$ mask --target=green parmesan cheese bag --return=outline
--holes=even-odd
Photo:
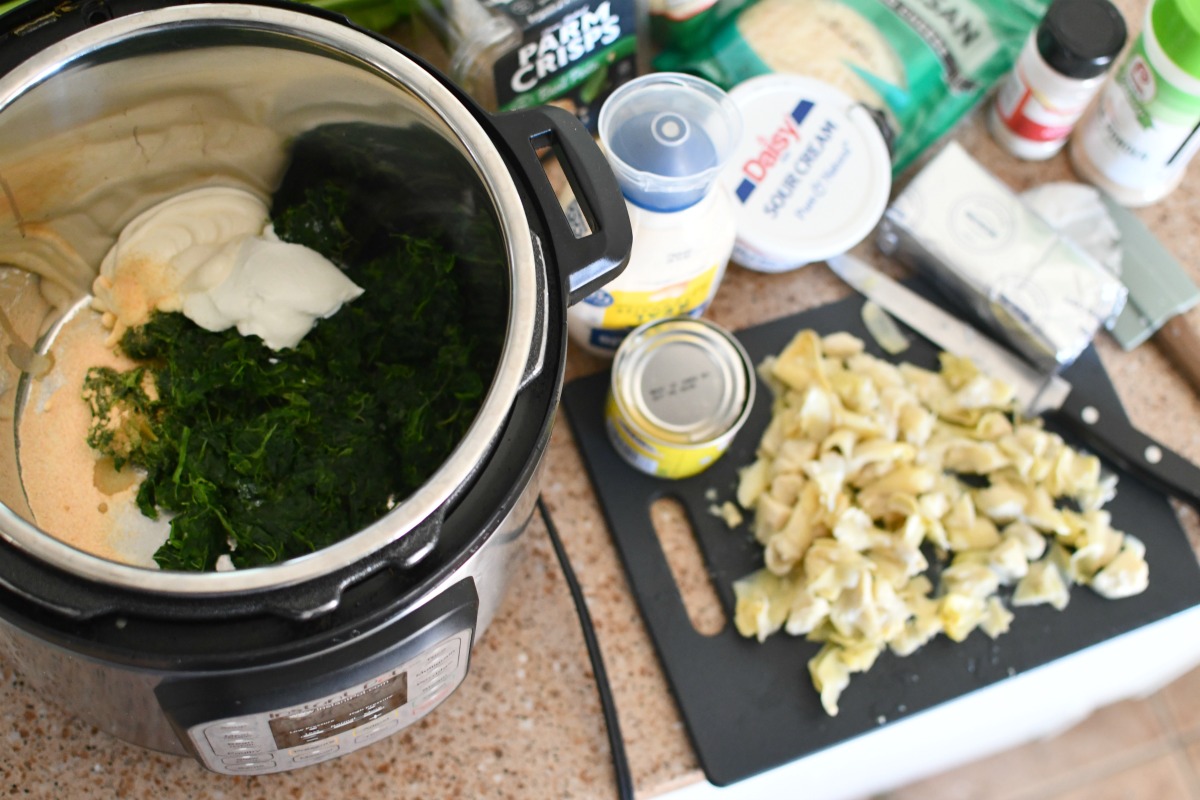
[[[694,73],[728,89],[751,77],[772,72],[802,73],[823,80],[883,113],[893,129],[893,169],[899,172],[957,121],[1010,69],[1026,38],[1044,14],[1050,0],[756,0],[720,26],[706,42],[687,50],[678,45],[665,48],[653,63],[656,69]]]
[[[661,48],[676,48],[688,50],[704,45],[718,26],[738,12],[748,0],[648,0],[648,13],[650,36],[653,43]]]

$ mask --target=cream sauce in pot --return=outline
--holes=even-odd
[[[82,304],[60,329],[50,350],[54,357],[54,367],[42,377],[27,381],[23,409],[17,420],[17,454],[24,491],[35,523],[44,531],[67,544],[97,556],[133,565],[156,568],[152,555],[165,540],[169,529],[167,519],[152,520],[144,516],[135,504],[137,477],[131,468],[114,475],[110,463],[86,443],[91,413],[81,394],[84,377],[91,366],[105,366],[128,370],[133,364],[104,344],[109,332],[102,323],[100,313]]]
[[[27,382],[28,392],[18,424],[17,456],[26,497],[37,526],[65,543],[95,555],[136,566],[156,567],[152,556],[168,535],[168,521],[144,516],[134,501],[140,476],[132,466],[119,471],[86,443],[92,415],[81,391],[88,369],[103,365],[126,371],[135,365],[120,354],[117,343],[126,329],[146,323],[154,311],[180,311],[206,330],[218,331],[235,326],[241,334],[258,336],[273,350],[294,347],[320,318],[329,317],[362,292],[333,264],[308,248],[279,241],[270,229],[265,202],[243,189],[208,187],[177,195],[151,207],[127,225],[103,261],[90,308],[84,300],[58,330],[51,347],[53,368]]]

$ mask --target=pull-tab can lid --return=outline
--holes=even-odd
[[[600,111],[598,130],[602,145],[625,195],[634,204],[656,211],[667,212],[681,210],[695,204],[706,195],[741,138],[742,126],[740,113],[725,92],[707,81],[680,73],[652,73],[624,84],[606,100]]]

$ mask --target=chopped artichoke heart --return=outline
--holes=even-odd
[[[736,598],[735,625],[741,635],[756,638],[761,642],[781,627],[785,619],[789,605],[788,581],[764,570],[733,583]]]
[[[1004,606],[1001,600],[996,595],[988,598],[984,615],[979,624],[980,629],[991,638],[995,639],[1008,631],[1015,615]]]
[[[811,659],[808,665],[813,685],[819,693],[822,705],[827,714],[835,717],[838,713],[838,701],[842,692],[849,684],[850,670],[841,656],[841,648],[827,643],[818,654]]]
[[[895,321],[884,309],[872,301],[868,300],[864,303],[861,314],[863,322],[868,331],[884,351],[892,355],[896,355],[908,349],[910,343],[908,338]]]
[[[742,635],[762,640],[780,630],[824,644],[807,666],[825,712],[834,716],[852,674],[869,669],[883,648],[907,657],[940,633],[959,642],[978,630],[994,639],[1008,631],[1015,617],[1001,598],[1001,586],[1014,586],[1011,605],[1068,605],[1071,582],[1083,583],[1107,598],[1125,597],[1145,590],[1149,576],[1141,542],[1114,529],[1102,506],[1115,494],[1115,477],[1101,474],[1098,459],[1075,451],[1038,421],[1014,416],[1014,388],[983,374],[967,359],[943,353],[939,372],[871,356],[860,339],[845,332],[822,336],[802,330],[780,354],[763,360],[758,371],[774,392],[772,418],[759,444],[756,461],[741,470],[736,495],[740,507],[753,512],[755,537],[763,547],[766,568],[735,582],[735,625]],[[929,552],[947,561],[936,587],[926,575]],[[1069,499],[1078,511],[1061,506]]]
[[[961,642],[983,621],[986,604],[983,599],[973,595],[950,593],[942,597],[939,611],[945,634],[955,642]]]
[[[1000,582],[1005,585],[1011,585],[1028,574],[1029,560],[1025,546],[1018,537],[1002,534],[1000,542],[991,549],[988,554],[988,562],[990,568]]]
[[[740,472],[738,489],[736,497],[737,503],[744,509],[752,509],[757,499],[765,490],[767,486],[767,478],[769,462],[761,458]]]
[[[837,332],[824,336],[821,340],[823,351],[827,357],[843,361],[863,353],[865,346],[863,341],[854,335],[844,332]]]
[[[1147,588],[1149,579],[1149,569],[1144,557],[1144,550],[1127,546],[1110,562],[1091,579],[1090,586],[1099,594],[1110,599],[1117,599],[1131,596],[1141,593]]]
[[[743,523],[744,517],[740,508],[734,503],[730,501],[725,501],[719,505],[713,504],[709,506],[709,513],[714,516],[722,519],[728,528],[732,529],[737,527]]]
[[[1023,606],[1049,604],[1059,610],[1065,609],[1069,601],[1069,589],[1058,567],[1052,563],[1051,557],[1048,556],[1042,560],[1030,564],[1027,575],[1018,582],[1012,598],[1013,606]]]

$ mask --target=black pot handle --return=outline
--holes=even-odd
[[[568,289],[568,304],[574,304],[620,274],[627,263],[632,245],[632,229],[624,199],[613,171],[592,136],[573,114],[552,105],[494,115],[492,119],[508,146],[535,197],[547,230],[554,261]],[[591,232],[581,237],[576,236],[544,169],[538,151],[547,147],[553,149],[590,228]]]

